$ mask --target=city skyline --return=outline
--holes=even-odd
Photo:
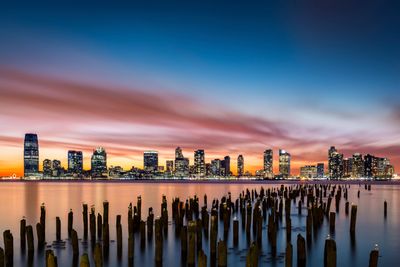
[[[61,8],[52,4],[26,3],[22,6],[14,3],[2,3],[0,10],[1,37],[0,52],[0,175],[22,174],[23,165],[21,145],[25,132],[38,132],[41,140],[41,153],[66,165],[65,150],[80,150],[87,156],[97,145],[107,148],[109,165],[142,166],[142,152],[151,149],[158,150],[161,162],[171,158],[171,144],[176,144],[191,152],[186,155],[192,161],[192,150],[205,149],[207,161],[231,155],[231,169],[236,173],[237,155],[244,155],[247,169],[253,171],[262,168],[263,152],[267,147],[273,149],[276,163],[279,148],[285,148],[292,155],[291,170],[298,175],[300,167],[326,161],[326,147],[334,145],[350,156],[355,153],[384,155],[390,158],[396,169],[400,169],[400,112],[398,84],[400,38],[397,29],[400,24],[397,9],[388,8],[382,3],[370,4],[361,9],[359,5],[315,3],[308,8],[296,9],[286,5],[259,3],[253,5],[214,3],[210,9],[206,4],[161,5],[157,7],[133,3],[114,6],[73,4]],[[89,169],[90,161],[85,155],[84,168]],[[278,164],[274,164],[274,172],[278,171]]]

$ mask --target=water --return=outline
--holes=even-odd
[[[116,242],[111,242],[109,256],[104,266],[127,266],[127,210],[130,202],[136,205],[137,196],[142,195],[142,217],[146,218],[148,208],[152,206],[156,217],[160,215],[162,195],[166,195],[168,202],[169,218],[171,222],[172,214],[171,205],[173,197],[178,197],[182,200],[198,195],[202,207],[204,193],[208,195],[209,209],[213,198],[219,198],[231,192],[233,202],[242,190],[248,189],[272,188],[281,184],[251,183],[200,183],[98,182],[0,182],[0,231],[10,229],[14,237],[14,266],[27,266],[27,255],[20,254],[19,225],[20,219],[25,216],[28,224],[35,226],[39,220],[41,203],[46,203],[46,241],[49,246],[55,239],[55,217],[60,216],[62,223],[62,239],[67,239],[67,214],[71,208],[74,212],[74,226],[80,239],[83,235],[82,216],[82,203],[86,203],[90,206],[95,204],[96,212],[102,212],[102,202],[107,199],[110,204],[110,240],[116,240],[115,219],[117,214],[122,214],[123,236],[123,256],[121,261],[117,261]],[[358,205],[356,238],[354,243],[351,242],[349,231],[349,218],[344,211],[345,200],[342,198],[339,212],[336,216],[336,231],[333,236],[337,244],[337,266],[368,266],[369,254],[377,243],[380,253],[379,266],[396,266],[400,259],[400,185],[382,184],[372,186],[372,191],[367,191],[353,183],[349,189],[349,202]],[[266,229],[267,221],[263,226],[263,243],[259,266],[284,266],[284,255],[286,244],[286,237],[283,220],[278,236],[277,259],[271,258]],[[329,223],[325,220],[318,236],[314,238],[311,247],[307,248],[307,266],[323,266],[324,241],[329,232]],[[164,266],[184,266],[180,259],[180,240],[175,237],[173,225],[170,223],[168,236],[164,241]],[[228,237],[228,266],[245,266],[245,258],[247,251],[247,241],[240,225],[240,243],[238,248],[233,248],[232,231]],[[140,249],[140,237],[136,234],[134,266],[154,266],[154,242],[147,243],[144,251]],[[305,237],[306,209],[300,217],[297,212],[297,205],[292,205],[292,238],[294,267],[296,260],[296,237],[299,232]],[[54,249],[60,266],[72,266],[72,250],[68,239],[66,248]],[[34,266],[44,266],[44,252],[38,252],[36,230],[34,230],[35,242]],[[91,247],[80,242],[80,254],[87,252],[92,255]],[[203,247],[209,259],[209,243],[203,234]],[[388,201],[388,212],[386,220],[383,213],[384,200]],[[223,224],[219,225],[219,234],[222,239]],[[357,198],[357,190],[361,190],[361,197]],[[331,209],[335,211],[335,203],[333,199]],[[231,217],[240,218],[240,213]]]

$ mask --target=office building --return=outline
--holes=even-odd
[[[316,177],[319,178],[323,178],[325,173],[324,164],[325,163],[318,163],[317,166],[317,173]]]
[[[317,167],[313,165],[308,165],[300,168],[300,178],[306,179],[310,179],[318,177],[317,176]]]
[[[194,153],[194,173],[196,177],[205,177],[206,175],[205,157],[204,150],[196,150]]]
[[[282,178],[286,178],[290,177],[290,171],[291,155],[287,151],[280,149],[279,152],[279,173]]]
[[[91,174],[93,178],[96,178],[107,177],[108,172],[107,171],[107,155],[105,149],[101,147],[97,147],[93,152],[91,159]]]
[[[145,151],[144,154],[144,162],[143,167],[144,165],[144,171],[151,173],[157,172],[158,170],[158,152],[156,151]]]
[[[43,176],[46,177],[51,177],[52,175],[52,161],[49,159],[45,159],[43,162]]]
[[[339,179],[343,177],[343,155],[338,152],[334,146],[333,146],[329,149],[328,154],[328,165],[329,177],[332,179]]]
[[[355,178],[360,178],[364,176],[364,168],[365,170],[364,161],[362,156],[360,153],[356,153],[353,155],[352,172],[352,177]]]
[[[69,173],[74,175],[78,175],[82,174],[83,170],[83,156],[82,151],[77,151],[71,150],[69,151],[68,152],[68,171]]]
[[[27,133],[29,134],[25,134],[24,145],[24,176],[26,177],[33,176],[37,176],[39,172],[39,150],[38,139],[37,134]]]
[[[270,179],[274,178],[273,169],[273,151],[272,149],[268,149],[264,151],[263,163],[264,169],[264,177]]]
[[[237,161],[237,175],[238,177],[242,177],[244,174],[244,159],[242,155],[239,155]]]
[[[221,176],[225,176],[227,177],[231,176],[230,165],[230,158],[229,156],[225,156],[224,158],[225,159],[221,161]]]

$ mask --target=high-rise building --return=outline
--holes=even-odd
[[[174,171],[174,161],[172,160],[167,160],[166,163],[166,173],[170,175],[172,175]]]
[[[175,176],[181,178],[190,176],[189,175],[189,159],[187,158],[176,158],[175,163]]]
[[[328,154],[328,165],[329,175],[331,179],[339,179],[343,177],[343,154],[338,153],[338,152],[334,146],[333,146],[329,149]]]
[[[319,178],[323,178],[324,176],[324,171],[325,173],[324,167],[324,163],[317,163],[317,173],[316,177]]]
[[[222,160],[222,164],[221,164],[224,170],[223,169],[223,174],[221,175],[228,177],[231,175],[230,166],[230,158],[229,156],[225,156],[223,162]]]
[[[70,174],[74,174],[78,175],[82,174],[83,168],[83,156],[82,151],[77,151],[71,150],[69,151],[68,152],[68,171]]]
[[[264,177],[270,179],[271,179],[274,177],[273,170],[273,151],[272,149],[268,149],[264,151],[263,165],[264,167]]]
[[[26,135],[25,133],[24,146],[24,175],[25,177],[38,175],[39,171],[39,150],[38,139],[37,134],[27,133]]]
[[[352,176],[353,162],[353,158],[345,158],[343,161],[343,176],[344,178],[348,178]]]
[[[183,156],[182,149],[179,147],[178,146],[175,150],[175,159],[180,158],[184,158]]]
[[[221,174],[221,160],[219,159],[213,159],[215,160],[211,160],[211,165],[210,169],[211,167],[210,174],[213,176],[220,176]]]
[[[205,177],[206,173],[205,162],[205,157],[204,150],[196,150],[194,153],[194,163],[195,173],[196,177]]]
[[[287,151],[280,149],[279,152],[279,171],[280,175],[282,178],[286,178],[290,177],[290,169],[291,155]]]
[[[151,173],[159,171],[158,170],[158,152],[156,151],[145,151],[144,154],[144,170],[147,172],[151,172]]]
[[[364,156],[364,177],[368,178],[372,178],[377,177],[378,171],[378,158],[372,155],[368,154]]]
[[[353,156],[352,173],[352,177],[355,178],[360,178],[364,176],[364,161],[362,155],[359,153],[355,153]]]
[[[302,178],[309,179],[317,177],[317,167],[313,165],[308,165],[300,168],[300,177]]]
[[[106,177],[108,173],[107,170],[107,155],[105,149],[101,147],[97,147],[93,152],[91,159],[91,173],[92,177]]]
[[[237,161],[237,176],[240,177],[244,175],[244,159],[242,155],[239,155]]]
[[[43,162],[43,176],[46,177],[51,177],[52,175],[52,161],[49,159],[45,159]]]

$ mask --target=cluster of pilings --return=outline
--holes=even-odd
[[[174,227],[175,236],[180,239],[181,261],[188,266],[214,266],[223,267],[228,266],[228,236],[232,227],[233,246],[237,248],[242,237],[247,245],[246,267],[258,267],[262,246],[268,243],[270,258],[277,258],[277,234],[282,229],[286,235],[285,267],[293,267],[292,221],[291,223],[292,204],[297,207],[297,212],[300,216],[307,209],[305,231],[305,235],[298,233],[296,243],[297,267],[305,267],[307,262],[307,251],[327,219],[330,233],[335,233],[336,214],[340,209],[342,197],[345,201],[345,214],[349,216],[348,185],[314,184],[316,185],[303,185],[283,186],[269,189],[251,190],[247,189],[242,191],[237,199],[232,200],[230,193],[220,199],[213,199],[209,207],[206,194],[201,207],[198,196],[184,200],[172,198],[172,221],[169,220],[167,197],[162,197],[160,217],[154,218],[153,208],[149,207],[147,218],[142,215],[142,198],[138,195],[136,205],[129,204],[127,212],[127,250],[128,266],[133,266],[134,260],[135,234],[140,239],[138,245],[143,252],[147,246],[154,245],[154,261],[156,266],[162,266],[165,261],[163,253],[164,240],[168,239],[168,227]],[[40,220],[36,225],[37,250],[42,250],[46,248],[45,255],[46,266],[57,266],[57,257],[52,249],[69,245],[72,249],[72,266],[89,266],[92,261],[96,267],[103,266],[103,261],[108,257],[110,242],[109,215],[109,204],[106,200],[103,204],[103,213],[97,212],[92,205],[89,212],[87,203],[82,205],[83,225],[82,242],[90,243],[92,255],[80,251],[78,232],[74,229],[74,213],[70,209],[67,223],[68,241],[63,240],[61,234],[62,221],[56,216],[56,239],[51,246],[46,246],[46,211],[44,203],[40,208]],[[28,262],[32,264],[35,248],[33,227],[26,224],[26,219],[21,219],[20,224],[20,249],[24,252],[28,250]],[[14,266],[14,246],[12,233],[7,229],[3,234],[4,248],[0,248],[0,266]],[[325,267],[337,267],[337,250],[335,240],[328,236],[325,241],[323,263]],[[117,256],[120,261],[123,256],[122,215],[116,215],[116,240]],[[351,205],[349,237],[354,238],[356,234],[357,205]],[[369,266],[373,267],[378,265],[379,250],[373,249],[370,254]],[[384,216],[387,217],[387,202],[384,201]],[[262,227],[267,222],[267,230],[265,235]],[[203,236],[208,242],[208,249],[203,243]],[[333,198],[335,202],[335,209],[331,208]],[[240,224],[245,236],[240,235]],[[371,190],[371,184],[364,189]]]

